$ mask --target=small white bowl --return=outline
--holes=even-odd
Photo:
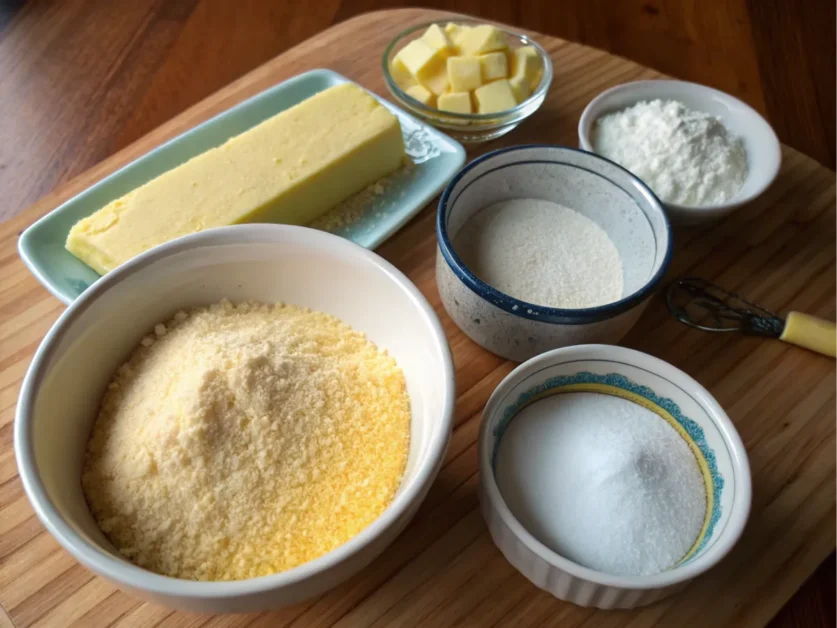
[[[522,361],[547,350],[569,345],[596,342],[617,343],[639,318],[669,264],[673,247],[670,225],[661,204],[645,184],[622,167],[595,154],[563,146],[533,145],[511,147],[491,152],[469,163],[449,183],[440,200],[437,218],[437,242],[436,279],[442,303],[454,322],[473,340],[491,352],[511,360]],[[614,243],[622,258],[624,291],[621,300],[600,306],[574,309],[546,307],[514,298],[499,291],[482,280],[463,261],[453,245],[460,230],[469,218],[481,209],[498,202],[516,198],[546,199],[577,211],[599,225]]]
[[[97,281],[63,313],[40,345],[24,380],[15,418],[15,454],[24,489],[38,517],[59,543],[87,568],[131,594],[167,606],[197,612],[253,612],[279,607],[324,592],[360,570],[384,550],[414,515],[439,470],[452,429],[455,392],[453,363],[441,324],[430,305],[408,278],[378,255],[340,237],[302,227],[254,224],[209,230],[167,243],[140,255]],[[200,582],[162,576],[133,565],[120,556],[97,528],[85,501],[80,481],[85,448],[107,382],[145,333],[180,309],[217,302],[224,298],[234,301],[288,302],[333,314],[363,333],[394,357],[405,374],[412,412],[410,449],[405,474],[393,502],[376,521],[342,546],[310,562],[278,574],[238,581]]]
[[[608,345],[580,345],[556,350],[538,356],[519,366],[504,379],[492,394],[485,408],[479,436],[480,493],[481,508],[493,540],[511,564],[536,585],[559,598],[579,605],[603,608],[630,608],[651,603],[683,587],[688,581],[709,569],[728,553],[741,535],[749,514],[751,499],[751,480],[746,451],[732,423],[719,405],[705,389],[682,371],[656,358],[634,350]],[[616,576],[586,568],[557,554],[523,526],[504,501],[495,478],[494,461],[496,449],[508,423],[534,397],[556,392],[568,386],[575,390],[612,394],[639,402],[679,425],[702,455],[704,478],[712,489],[705,528],[696,551],[690,558],[662,573],[645,576]],[[548,484],[549,478],[533,479]],[[541,522],[546,529],[550,522]]]
[[[657,99],[679,101],[691,109],[704,112],[719,118],[726,128],[743,139],[748,161],[748,173],[744,184],[739,192],[727,202],[719,205],[688,206],[671,203],[664,203],[673,221],[682,224],[696,224],[717,220],[727,215],[740,206],[757,198],[768,188],[777,175],[781,164],[781,148],[776,134],[764,118],[752,108],[740,100],[718,90],[695,83],[670,80],[647,80],[622,84],[605,91],[593,99],[584,110],[578,124],[579,147],[595,153],[591,139],[591,131],[595,122],[602,116],[631,106],[639,102]]]

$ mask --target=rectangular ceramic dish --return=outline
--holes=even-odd
[[[65,303],[70,303],[99,278],[98,274],[68,252],[64,246],[70,228],[79,220],[91,214],[112,200],[282,111],[329,87],[350,81],[331,70],[318,69],[302,74],[279,84],[243,102],[163,144],[113,173],[66,202],[25,230],[18,243],[19,255],[34,275],[52,294]],[[372,94],[398,117],[412,166],[393,175],[375,193],[357,197],[361,204],[351,207],[358,219],[333,228],[334,232],[367,248],[374,249],[399,229],[434,197],[465,161],[465,152],[460,144],[388,102]]]

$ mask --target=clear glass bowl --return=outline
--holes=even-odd
[[[502,112],[487,114],[461,114],[441,111],[435,108],[427,106],[405,93],[394,80],[390,71],[391,63],[395,56],[407,43],[420,36],[422,32],[432,24],[436,23],[442,26],[450,22],[457,24],[468,26],[490,23],[483,20],[456,19],[418,24],[398,34],[384,52],[382,62],[384,76],[387,87],[400,105],[418,118],[442,130],[452,137],[463,143],[478,143],[494,139],[508,133],[538,109],[542,104],[545,98],[553,77],[552,63],[546,51],[536,42],[524,35],[497,26],[505,35],[511,49],[529,45],[536,49],[541,60],[543,69],[540,82],[529,98],[512,109]]]

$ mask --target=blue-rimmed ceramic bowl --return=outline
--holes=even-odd
[[[438,208],[436,277],[442,303],[454,322],[473,340],[495,354],[519,362],[550,349],[581,343],[617,343],[637,320],[668,267],[672,250],[672,236],[670,226],[660,202],[646,185],[626,170],[608,160],[588,152],[562,146],[534,145],[500,149],[472,161],[455,176],[444,191]],[[541,306],[514,298],[495,289],[480,279],[463,262],[452,245],[461,228],[474,213],[495,203],[516,198],[533,198],[549,200],[578,211],[604,229],[617,248],[622,259],[624,291],[621,300],[605,305],[580,309],[562,309]]]
[[[603,608],[628,608],[651,603],[685,586],[688,581],[711,568],[731,550],[745,527],[751,504],[751,478],[746,450],[730,419],[708,391],[683,372],[668,363],[641,352],[611,345],[582,345],[549,351],[520,365],[499,384],[485,407],[479,438],[480,502],[493,540],[511,564],[536,585],[559,598],[581,605]],[[647,408],[672,425],[693,451],[704,480],[707,502],[703,526],[690,551],[677,564],[659,574],[639,576],[622,576],[603,573],[580,565],[559,554],[533,530],[549,530],[554,522],[543,516],[530,524],[531,531],[523,522],[532,512],[515,512],[498,487],[494,459],[507,427],[525,406],[548,395],[571,394],[578,392],[595,393],[619,397]],[[525,480],[543,501],[549,499],[554,474],[537,472],[539,465],[533,464]]]

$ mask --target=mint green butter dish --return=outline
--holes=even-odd
[[[330,70],[318,69],[294,77],[250,98],[163,144],[111,174],[61,205],[25,230],[19,240],[18,247],[21,258],[37,279],[58,299],[68,305],[101,276],[68,252],[64,246],[69,231],[73,225],[115,199],[171,169],[243,132],[321,91],[350,80]],[[328,220],[317,221],[313,226],[330,231],[369,249],[374,249],[393,234],[423,208],[442,188],[465,161],[465,151],[459,143],[388,102],[372,94],[399,118],[410,166],[390,176],[380,187],[351,199],[352,221]]]

